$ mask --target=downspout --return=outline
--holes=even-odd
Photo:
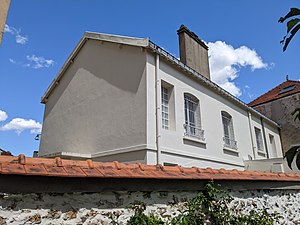
[[[256,154],[253,135],[252,122],[252,118],[251,113],[252,112],[248,111],[248,118],[250,133],[251,142],[253,153],[253,159],[256,159]]]
[[[269,160],[269,151],[268,150],[266,137],[265,128],[264,124],[263,119],[264,118],[260,117],[261,124],[263,133],[264,143],[266,151],[267,157]]]
[[[156,54],[155,77],[155,96],[156,102],[155,100],[156,110],[156,139],[157,157],[157,164],[161,164],[162,163],[161,158],[161,129],[162,125],[161,110],[161,93],[160,95],[161,90],[161,86],[159,74],[159,63],[160,61],[159,56],[160,55]]]

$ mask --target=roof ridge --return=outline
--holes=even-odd
[[[275,90],[280,88],[280,90],[279,91],[290,86],[292,86],[292,84],[299,84],[300,86],[300,81],[294,80],[287,80],[279,84],[273,88],[266,92],[262,94],[247,104],[251,107],[254,107],[264,103],[266,103],[273,100],[288,96],[295,93],[298,93],[300,90],[295,92],[287,92],[287,94],[283,95],[282,95],[279,97],[277,97],[279,93],[274,93],[274,97],[270,96],[269,99],[263,100],[267,96],[271,95],[271,93],[277,91]],[[288,84],[290,84],[289,86],[285,86]],[[263,99],[260,101],[258,100]],[[285,87],[282,87],[283,86]]]

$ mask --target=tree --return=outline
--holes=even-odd
[[[283,17],[280,17],[279,21],[277,22],[284,23],[287,19],[291,19],[287,22],[287,32],[286,34],[280,42],[282,45],[283,43],[283,50],[284,52],[287,48],[290,42],[293,38],[300,28],[300,18],[296,18],[294,17],[300,16],[300,9],[296,8],[291,8],[289,13]]]
[[[279,21],[277,22],[284,23],[288,18],[289,20],[287,23],[287,32],[286,34],[280,42],[283,46],[283,50],[284,52],[287,48],[290,42],[298,31],[299,31],[300,27],[300,9],[296,8],[291,8],[289,12],[283,17],[280,17]],[[296,156],[296,164],[298,169],[300,170],[300,147],[298,146],[292,146],[286,153],[284,157],[287,159],[288,166],[292,169],[292,163]],[[292,113],[293,116],[295,116],[294,119],[296,122],[297,118],[300,122],[300,108],[296,108]]]

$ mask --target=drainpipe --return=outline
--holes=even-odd
[[[263,119],[264,118],[260,117],[261,124],[263,133],[264,143],[266,151],[267,157],[269,160],[269,151],[268,150],[266,137],[265,128],[264,124]]]
[[[161,130],[162,124],[161,103],[161,84],[159,74],[159,60],[160,62],[159,56],[160,55],[156,54],[156,58],[155,77],[155,92],[156,102],[155,100],[156,108],[156,139],[157,157],[157,164],[161,164],[162,163],[161,158]]]
[[[251,113],[252,112],[248,111],[248,119],[250,131],[250,135],[252,148],[253,152],[253,159],[256,159],[256,154],[254,142],[253,135],[252,122],[252,118]]]

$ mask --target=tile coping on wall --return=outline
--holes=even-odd
[[[246,171],[203,168],[186,168],[178,166],[146,165],[138,163],[134,164],[126,164],[115,161],[113,162],[97,162],[90,160],[83,161],[73,160],[67,160],[57,157],[53,159],[24,157],[26,156],[22,154],[18,156],[0,156],[0,175],[18,175],[33,176],[56,177],[73,177],[86,178],[90,177],[97,178],[103,178],[152,179],[192,180],[221,180],[268,181],[287,181],[294,182],[300,181],[300,174],[275,173],[267,172]]]

